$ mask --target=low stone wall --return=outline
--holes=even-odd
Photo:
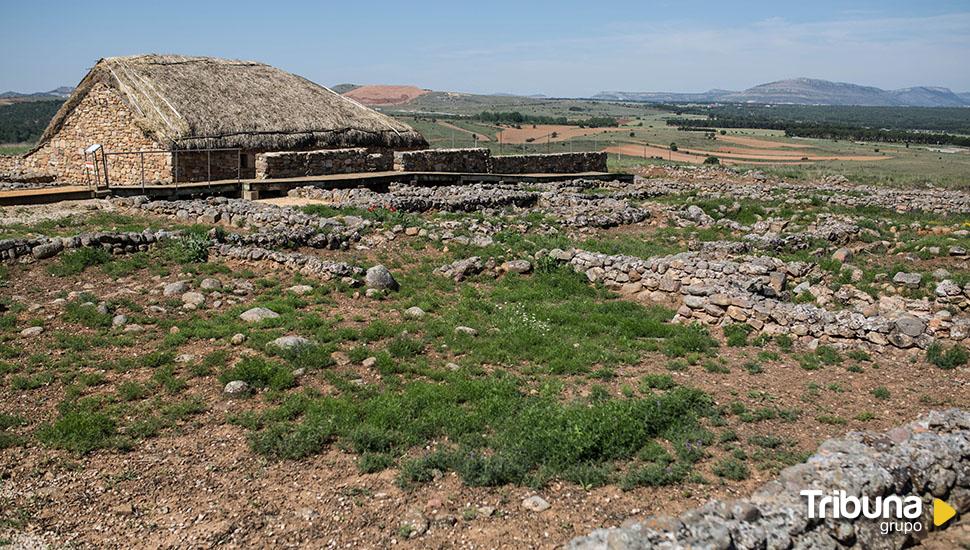
[[[614,550],[664,548],[773,549],[798,548],[905,548],[923,539],[933,527],[932,498],[940,498],[963,514],[970,512],[970,412],[956,409],[932,412],[915,422],[883,433],[851,432],[845,438],[826,441],[807,462],[783,470],[777,480],[768,483],[747,499],[732,501],[714,501],[676,517],[657,516],[632,526],[597,530],[587,536],[574,539],[565,547],[571,550]],[[917,496],[922,502],[921,530],[917,533],[881,532],[881,520],[809,518],[807,499],[799,493],[803,490],[819,490],[827,497],[840,490],[853,497]]]
[[[420,172],[448,172],[489,173],[490,150],[483,148],[468,148],[466,149],[436,149],[394,152],[394,169],[399,171]]]
[[[28,257],[38,260],[55,257],[63,251],[89,247],[102,247],[116,255],[147,250],[149,246],[163,239],[174,237],[177,233],[161,230],[155,231],[147,230],[140,232],[110,233],[99,233],[81,234],[69,237],[41,237],[25,239],[10,239],[0,240],[0,261],[13,261]]]
[[[574,153],[545,154],[523,155],[495,156],[491,157],[491,172],[497,174],[557,174],[595,172],[607,172],[607,152],[576,152]]]
[[[389,171],[393,169],[394,159],[389,151],[372,152],[365,148],[347,148],[345,149],[319,150],[299,152],[274,152],[257,154],[255,162],[255,178],[260,179],[268,179],[351,173]]]
[[[225,237],[233,242],[259,246],[290,247],[308,246],[313,248],[344,249],[360,239],[360,231],[368,222],[360,219],[353,223],[304,213],[296,209],[244,200],[213,197],[202,200],[151,201],[145,196],[135,197],[111,199],[111,203],[115,208],[132,210],[167,217],[184,222],[246,228],[254,231],[243,235],[230,234]]]
[[[900,348],[927,347],[933,340],[941,338],[959,342],[970,339],[970,316],[949,311],[963,309],[970,298],[970,284],[964,288],[956,287],[958,294],[938,293],[936,301],[892,299],[881,301],[867,311],[844,309],[831,311],[817,305],[793,303],[787,287],[795,281],[806,281],[816,267],[802,262],[786,262],[767,256],[733,256],[731,251],[718,249],[645,259],[628,256],[614,256],[577,250],[554,250],[548,253],[554,259],[568,264],[593,282],[599,282],[637,300],[673,304],[678,310],[673,322],[699,322],[712,325],[746,323],[758,331],[769,334],[789,334],[810,341],[852,345],[867,344]]]
[[[269,262],[285,269],[323,280],[330,280],[336,278],[348,278],[347,282],[359,280],[364,273],[363,268],[340,262],[330,262],[319,257],[295,252],[281,252],[258,247],[244,246],[235,246],[231,244],[222,244],[214,247],[211,251],[220,256],[241,261],[256,262]]]

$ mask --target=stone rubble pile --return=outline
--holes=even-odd
[[[924,189],[907,189],[851,184],[834,180],[804,184],[788,182],[759,182],[745,183],[728,181],[724,179],[700,179],[684,180],[638,178],[633,187],[645,190],[655,195],[687,194],[694,193],[703,198],[740,198],[767,201],[775,201],[782,199],[791,204],[810,203],[813,199],[824,201],[831,205],[852,208],[877,207],[900,211],[916,210],[941,214],[970,214],[970,193],[961,191],[930,188]]]
[[[816,341],[850,345],[864,343],[880,346],[889,345],[900,348],[926,347],[935,339],[943,338],[962,342],[970,336],[970,317],[964,314],[954,315],[949,310],[954,298],[965,305],[970,297],[970,285],[960,290],[959,295],[941,297],[935,302],[886,297],[873,307],[832,311],[811,303],[792,303],[788,285],[800,280],[805,284],[818,267],[802,262],[785,262],[776,258],[761,256],[732,257],[720,251],[696,251],[646,259],[618,255],[614,256],[583,251],[554,249],[547,253],[551,258],[569,265],[593,282],[599,282],[637,300],[679,305],[674,322],[699,322],[712,325],[744,323],[765,334],[788,334],[802,338],[807,342]],[[809,286],[821,294],[823,287]]]
[[[219,256],[245,262],[270,262],[291,271],[319,279],[326,280],[337,278],[350,278],[355,282],[359,280],[364,273],[363,269],[357,266],[352,266],[343,262],[331,262],[316,256],[293,252],[284,252],[249,246],[235,246],[231,244],[220,244],[212,247],[212,252]]]
[[[514,185],[494,184],[481,184],[429,187],[400,184],[392,184],[388,193],[380,193],[361,188],[347,189],[320,189],[313,187],[301,187],[288,192],[288,196],[319,200],[341,207],[350,207],[366,209],[380,208],[415,213],[431,211],[468,212],[511,206],[524,208],[534,205],[537,199],[537,193],[523,191]]]
[[[113,207],[133,209],[182,221],[210,225],[220,224],[254,230],[252,234],[235,236],[236,243],[260,246],[286,247],[307,246],[314,248],[343,249],[360,239],[360,231],[368,226],[369,222],[355,217],[329,218],[307,214],[296,209],[244,200],[214,197],[203,200],[149,201],[146,196],[128,198],[115,198],[110,201]]]
[[[586,536],[576,538],[566,545],[568,550],[683,549],[689,548],[744,549],[772,549],[903,548],[919,543],[933,527],[932,512],[933,498],[940,498],[964,514],[970,511],[970,412],[958,409],[931,412],[914,422],[885,432],[851,432],[841,439],[828,440],[804,463],[784,469],[776,479],[763,486],[749,498],[731,501],[716,500],[676,517],[656,516],[630,526],[595,530]],[[881,533],[881,519],[856,518],[822,519],[809,517],[806,497],[799,494],[803,490],[819,490],[827,497],[840,490],[852,497],[918,496],[922,502],[921,531]]]
[[[116,255],[145,251],[152,245],[163,239],[175,237],[178,233],[161,230],[155,231],[147,229],[142,232],[88,233],[67,237],[45,237],[6,239],[0,241],[0,261],[11,261],[29,257],[38,260],[52,258],[64,251],[92,247],[101,247]]]
[[[339,189],[329,190],[306,187],[290,190],[289,196],[319,200],[335,206],[369,209],[380,208],[417,213],[430,211],[471,212],[501,208],[528,208],[555,218],[566,227],[609,227],[641,222],[649,217],[649,210],[631,205],[625,198],[617,198],[609,194],[597,194],[585,192],[599,183],[586,180],[569,181],[538,184],[534,187],[510,184],[482,184],[428,187],[394,183],[386,194],[363,189]]]

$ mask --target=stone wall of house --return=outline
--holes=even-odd
[[[255,177],[259,179],[268,179],[351,173],[389,171],[393,169],[394,158],[389,151],[370,151],[365,148],[347,148],[343,149],[320,150],[297,152],[275,152],[256,154],[255,169]]]
[[[26,159],[23,156],[17,155],[15,156],[0,156],[0,182],[36,183],[40,183],[53,181],[53,176],[39,171]]]
[[[414,172],[454,172],[477,173],[489,173],[490,151],[484,148],[467,148],[465,149],[436,149],[394,152],[394,170]]]
[[[588,152],[498,156],[492,156],[490,150],[483,148],[468,148],[466,149],[436,149],[400,152],[394,153],[394,169],[400,171],[485,173],[502,174],[562,174],[607,171],[607,154],[602,152]]]
[[[161,152],[165,149],[148,136],[137,124],[137,114],[131,111],[114,90],[104,84],[96,84],[68,117],[59,131],[48,143],[22,160],[21,164],[23,171],[38,172],[50,175],[56,180],[68,183],[84,183],[92,179],[85,167],[84,150],[92,144],[100,143],[107,152],[151,150]],[[142,180],[142,159],[140,155],[108,156],[108,175],[112,184],[139,184]],[[172,164],[171,155],[166,153],[144,155],[144,174],[147,182],[172,182]]]
[[[234,150],[229,151],[213,151],[209,152],[181,151],[173,155],[177,165],[176,177],[178,182],[198,182],[224,180],[234,180],[238,177],[244,179],[251,179],[255,177],[256,173],[255,167],[250,164],[243,165],[240,158],[241,152]]]
[[[881,433],[853,432],[840,439],[828,440],[804,463],[782,470],[777,479],[764,485],[749,498],[731,501],[716,500],[676,517],[658,515],[628,526],[596,530],[587,536],[575,538],[565,546],[570,550],[615,550],[664,548],[775,549],[905,548],[920,543],[933,529],[933,499],[938,497],[964,515],[970,508],[970,412],[958,409],[932,412],[913,423]],[[882,532],[882,519],[867,519],[863,516],[819,519],[808,515],[807,497],[800,495],[801,490],[817,490],[830,497],[836,490],[854,498],[868,497],[873,504],[876,497],[915,496],[921,501],[922,515],[913,521],[921,527],[920,531],[889,530]],[[957,522],[955,518],[940,528],[947,528]]]
[[[574,153],[544,154],[497,156],[491,157],[491,172],[497,174],[556,174],[594,172],[607,172],[607,152],[576,152]]]

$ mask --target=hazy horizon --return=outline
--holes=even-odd
[[[495,1],[485,6],[431,2],[418,6],[376,2],[366,6],[288,2],[270,8],[255,2],[168,3],[165,10],[113,1],[78,4],[55,0],[5,7],[2,44],[7,54],[0,59],[0,91],[37,92],[76,84],[100,57],[146,53],[181,53],[263,61],[322,84],[409,84],[437,90],[584,97],[605,90],[679,92],[703,92],[713,88],[741,90],[766,82],[804,77],[892,89],[916,86],[942,86],[957,92],[970,92],[970,72],[960,60],[970,58],[970,7],[965,2],[945,1],[924,5],[907,2],[816,2],[812,4],[780,6],[767,1],[735,6],[699,1],[618,2],[600,6],[568,1],[549,6]]]

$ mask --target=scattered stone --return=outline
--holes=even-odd
[[[112,327],[120,327],[126,325],[128,322],[128,317],[122,314],[117,314],[112,319]]]
[[[313,287],[308,285],[295,285],[285,289],[288,291],[295,294],[300,295],[305,295],[310,293],[313,291]]]
[[[185,292],[181,297],[183,304],[197,307],[201,305],[205,302],[205,297],[202,293],[196,292]]]
[[[39,335],[44,332],[44,328],[40,326],[33,326],[24,329],[20,331],[20,335],[24,337],[34,337]]]
[[[239,316],[241,320],[251,323],[257,323],[266,320],[280,318],[279,314],[265,307],[257,307],[246,311]]]
[[[233,346],[238,346],[244,343],[247,339],[246,335],[241,333],[236,333],[231,337],[230,342]]]
[[[967,255],[967,251],[966,248],[959,246],[951,246],[948,252],[950,256],[956,256],[961,257]]]
[[[231,396],[236,396],[245,394],[249,394],[250,388],[247,382],[239,380],[235,380],[227,383],[224,388],[224,393]]]
[[[479,332],[475,329],[470,327],[464,326],[458,326],[453,330],[457,334],[463,334],[471,336],[477,336]]]
[[[189,287],[185,282],[180,281],[171,283],[165,285],[163,289],[163,296],[169,297],[183,294],[188,291]]]
[[[213,278],[204,278],[200,284],[200,288],[204,290],[219,290],[223,288],[222,282],[217,279]]]
[[[290,350],[311,345],[311,341],[303,337],[294,335],[290,335],[277,338],[275,340],[271,341],[269,345],[283,350]]]
[[[143,325],[131,323],[133,324],[128,324],[124,326],[123,331],[127,333],[140,332],[144,331]]]
[[[365,276],[365,283],[367,287],[371,289],[395,291],[399,289],[399,285],[390,272],[384,265],[377,265],[368,269]]]
[[[413,306],[407,309],[406,309],[404,313],[405,317],[413,319],[418,319],[423,317],[427,314],[424,310],[417,306]]]
[[[852,260],[854,256],[852,252],[849,248],[843,247],[838,249],[833,253],[832,258],[834,260],[844,264]]]
[[[429,529],[429,522],[420,510],[412,508],[405,513],[400,525],[402,531],[407,533],[408,538],[413,538],[424,534]]]
[[[542,512],[550,508],[551,506],[547,501],[538,495],[534,495],[527,498],[522,501],[522,507],[533,512]]]
[[[375,357],[366,357],[361,363],[362,366],[366,368],[371,368],[375,366],[377,362],[377,358]]]
[[[527,260],[512,260],[504,263],[502,266],[505,271],[520,274],[526,274],[532,271],[533,268],[531,263]]]

